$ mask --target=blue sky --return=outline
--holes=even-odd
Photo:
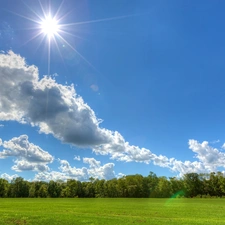
[[[225,159],[225,127],[224,85],[225,79],[225,47],[224,10],[225,4],[221,1],[152,1],[148,0],[82,1],[67,0],[59,1],[9,0],[1,1],[0,18],[0,156],[0,176],[9,179],[19,175],[30,180],[70,179],[88,180],[90,176],[101,179],[109,179],[135,173],[146,175],[152,170],[159,176],[178,176],[190,172],[201,172],[224,171]],[[40,23],[49,13],[58,20],[58,30],[50,38]]]

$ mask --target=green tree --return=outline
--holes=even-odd
[[[36,197],[35,194],[35,182],[34,182],[30,184],[29,193],[29,197],[33,198]]]
[[[77,196],[78,192],[78,185],[76,180],[68,180],[67,183],[68,191],[67,195],[68,195],[67,197],[73,198]]]
[[[159,177],[158,180],[157,187],[156,185],[155,193],[156,197],[165,198],[171,197],[172,195],[172,187],[170,181],[165,177]]]
[[[42,184],[41,185],[38,192],[38,196],[42,198],[44,198],[48,197],[48,185],[44,183]]]
[[[99,198],[100,197],[105,197],[105,182],[104,178],[103,180],[99,180],[97,178],[94,182],[95,193],[95,197]]]
[[[184,184],[182,180],[175,177],[171,177],[169,178],[172,191],[172,196],[183,196],[184,194]]]
[[[204,181],[200,180],[199,174],[195,173],[187,173],[189,174],[185,174],[183,178],[184,183],[185,195],[187,197],[194,197],[200,194],[202,195],[203,193],[203,182]]]
[[[8,197],[9,184],[7,180],[0,178],[0,197]]]
[[[48,189],[48,195],[53,198],[56,198],[61,196],[61,190],[62,190],[61,186],[61,182],[57,182],[52,180],[50,182],[49,180]]]
[[[29,197],[29,182],[24,180],[22,177],[16,177],[18,178],[14,178],[11,182],[11,197]]]
[[[158,178],[156,174],[152,172],[151,171],[147,177],[148,183],[148,184],[150,195],[150,197],[156,197],[157,193],[156,192],[157,190],[156,189],[158,182]]]

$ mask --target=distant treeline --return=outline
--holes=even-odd
[[[49,197],[54,198],[72,198],[76,197],[83,198],[116,198],[120,197],[127,198],[165,198],[174,196],[175,197],[210,197],[214,196],[219,197],[225,196],[225,177],[221,172],[206,174],[189,173],[180,178],[172,177],[168,178],[164,177],[157,177],[155,173],[150,172],[148,176],[136,175],[129,175],[118,179],[102,180],[90,178],[88,182],[82,182],[75,180],[68,180],[65,182],[59,180],[46,182],[42,181],[34,181],[30,182],[25,180],[21,177],[17,177],[10,182],[4,179],[0,178],[0,197],[7,197],[16,198],[20,197],[41,198],[45,198]]]

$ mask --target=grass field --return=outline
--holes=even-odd
[[[185,224],[192,225],[202,224],[225,225],[225,199],[52,199],[48,199],[0,199],[0,224],[15,224],[19,225],[23,224],[44,225],[52,225],[56,224],[60,225],[89,224],[99,224],[103,225],[110,224],[116,225],[121,224],[147,224],[156,225],[168,224],[178,225]]]

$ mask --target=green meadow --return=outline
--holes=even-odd
[[[225,199],[187,199],[183,198],[179,199],[126,199],[122,198],[110,199],[101,198],[97,199],[81,199],[77,198],[71,199],[54,199],[50,198],[44,199],[35,199],[27,198],[15,199],[0,199],[0,224],[25,224],[44,225],[63,224],[67,225],[71,224],[116,224],[156,224],[160,225],[165,224],[175,224],[179,225],[184,224],[214,224],[225,224]]]

